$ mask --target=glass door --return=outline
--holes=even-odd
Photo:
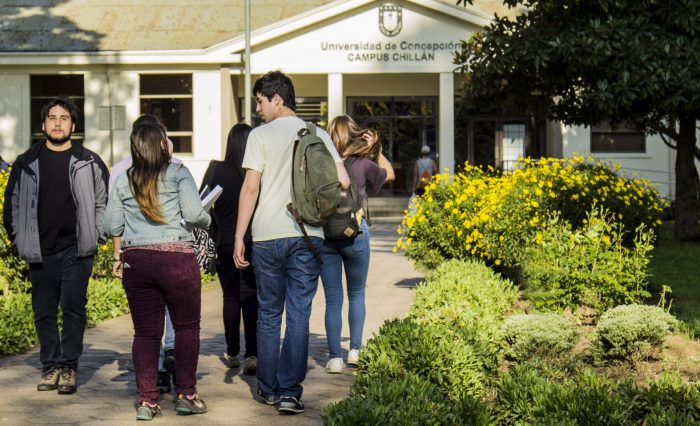
[[[427,144],[431,149],[431,156],[437,159],[437,115],[436,111],[437,99],[433,97],[391,97],[387,98],[348,98],[348,113],[360,126],[378,130],[384,154],[394,167],[396,178],[393,184],[389,185],[389,192],[398,194],[407,194],[412,191],[413,181],[414,163],[420,156],[421,147]]]

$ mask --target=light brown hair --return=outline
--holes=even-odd
[[[166,222],[163,216],[158,195],[158,180],[164,178],[171,156],[168,150],[165,132],[163,126],[156,123],[145,122],[136,125],[133,129],[131,135],[131,152],[133,163],[132,167],[127,170],[130,188],[135,197],[141,211],[148,219],[161,224]]]
[[[352,118],[346,115],[342,115],[332,119],[328,127],[328,132],[338,151],[339,155],[343,158],[354,156],[368,158],[376,162],[381,152],[381,143],[378,141],[371,146],[368,143],[362,136],[367,133],[376,133],[373,129],[362,129]]]

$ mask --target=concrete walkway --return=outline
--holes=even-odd
[[[84,354],[81,359],[78,394],[72,395],[59,395],[55,392],[38,392],[35,387],[41,377],[37,348],[24,355],[0,359],[0,387],[3,391],[3,406],[0,410],[0,425],[55,424],[136,424],[133,404],[136,394],[131,351],[133,331],[131,319],[128,315],[105,322],[86,332]],[[324,371],[327,355],[324,321],[324,298],[321,284],[314,300],[310,329],[309,371],[304,386],[305,414],[281,417],[275,408],[257,402],[252,398],[256,388],[256,378],[241,374],[239,369],[228,370],[220,360],[225,348],[221,313],[222,299],[220,287],[216,281],[206,287],[202,296],[202,318],[201,347],[198,372],[198,389],[210,411],[204,415],[180,416],[174,410],[174,394],[164,395],[161,401],[164,416],[154,419],[156,423],[176,425],[182,424],[271,425],[322,425],[321,415],[325,406],[345,398],[354,380],[351,368],[339,375],[329,375]],[[406,258],[391,251],[396,239],[398,219],[378,218],[372,228],[372,257],[366,298],[367,316],[365,327],[365,341],[375,333],[386,319],[404,316],[413,301],[413,287],[422,279]],[[344,359],[347,352],[349,339],[345,311],[344,316],[343,343]]]

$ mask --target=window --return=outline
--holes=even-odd
[[[514,170],[516,162],[519,158],[524,156],[525,148],[526,127],[525,124],[517,123],[513,123],[509,124],[504,124],[503,127],[502,154],[503,170],[511,171]]]
[[[43,121],[41,117],[41,111],[44,105],[52,99],[60,95],[69,97],[78,106],[79,110],[78,118],[75,131],[72,138],[76,140],[83,140],[85,131],[83,110],[84,104],[84,84],[82,75],[32,75],[30,78],[30,116],[31,136],[32,144],[38,142],[45,141],[45,134],[42,130]]]
[[[193,105],[192,74],[145,74],[140,76],[140,108],[141,114],[150,114],[159,118],[167,128],[169,137],[172,141],[174,146],[174,152],[181,153],[192,153],[193,137]]]
[[[591,153],[642,153],[646,152],[645,145],[645,132],[631,125],[623,124],[612,125],[609,123],[603,123],[591,127]]]

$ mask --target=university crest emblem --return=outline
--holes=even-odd
[[[386,36],[393,37],[400,33],[402,26],[402,6],[391,3],[385,3],[379,7],[379,28],[382,34]]]

